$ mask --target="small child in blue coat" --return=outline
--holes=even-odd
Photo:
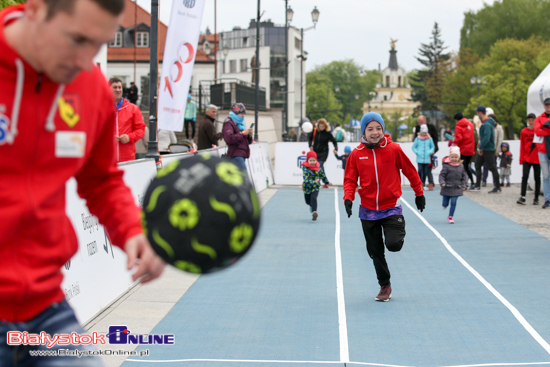
[[[420,179],[423,185],[425,185],[425,181],[428,175],[429,169],[431,169],[430,165],[431,161],[431,156],[434,152],[435,148],[433,140],[428,133],[428,128],[426,124],[422,124],[420,128],[420,132],[415,140],[413,144],[412,151],[416,154],[417,158],[418,170]]]
[[[317,160],[317,155],[315,151],[309,151],[306,156],[306,162],[302,163],[303,179],[303,190],[306,203],[309,206],[312,213],[312,220],[314,221],[318,218],[317,205],[317,198],[319,193],[320,181],[321,180],[327,185],[331,185],[326,176],[323,169],[320,168],[320,164]]]
[[[344,151],[344,155],[338,156],[339,155],[335,153],[335,155],[336,159],[342,161],[342,167],[344,171],[345,171],[347,159],[348,159],[349,155],[351,152],[352,151],[350,146],[345,146]]]

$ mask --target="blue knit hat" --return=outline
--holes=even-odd
[[[364,134],[365,129],[370,122],[374,121],[378,122],[382,126],[382,130],[385,130],[385,124],[383,119],[381,115],[377,113],[373,112],[365,113],[361,120],[361,133]]]
[[[232,106],[232,112],[238,115],[241,114],[246,114],[246,109],[244,105],[245,104],[239,103],[234,103]]]
[[[351,151],[352,151],[350,146],[345,146],[344,151],[346,153],[351,153]]]

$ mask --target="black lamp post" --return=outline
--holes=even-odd
[[[289,62],[288,59],[288,50],[289,46],[288,43],[288,34],[289,24],[292,20],[293,16],[293,11],[288,5],[288,0],[285,0],[285,86],[283,90],[284,92],[284,101],[283,126],[285,134],[287,134],[288,128],[288,92],[289,88],[288,87],[288,66]]]
[[[159,0],[151,0],[151,14],[150,59],[150,71],[149,94],[150,101],[149,108],[150,117],[149,118],[149,135],[148,150],[146,156],[148,158],[154,158],[157,162],[159,159],[157,137],[157,86],[158,78],[157,61],[158,57],[157,53],[158,47],[158,14]]]

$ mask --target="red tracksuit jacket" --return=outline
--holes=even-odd
[[[423,195],[422,185],[417,171],[414,166],[398,144],[391,142],[391,135],[385,135],[388,144],[381,144],[380,148],[370,149],[362,144],[355,148],[349,156],[346,165],[344,184],[345,200],[354,200],[358,179],[360,187],[358,191],[361,199],[361,206],[371,210],[382,210],[394,207],[402,194],[400,169],[409,180],[416,196]]]
[[[78,183],[78,194],[85,199],[90,210],[107,229],[114,244],[121,248],[131,236],[142,233],[138,208],[129,189],[123,184],[123,172],[117,168],[115,156],[115,112],[113,96],[101,71],[96,68],[89,72],[81,72],[73,82],[64,86],[54,83],[45,75],[40,75],[7,44],[4,35],[5,21],[21,15],[25,6],[15,6],[0,12],[0,258],[0,319],[15,322],[29,320],[53,303],[63,300],[65,296],[60,286],[63,278],[61,268],[77,251],[77,237],[66,214],[65,185],[68,178],[75,177]]]
[[[543,128],[543,124],[549,120],[550,118],[546,116],[544,112],[536,118],[535,123],[535,134],[539,137],[544,137],[548,135],[550,135],[550,129],[546,128]],[[545,154],[547,153],[544,141],[541,143],[537,143],[538,152]]]
[[[135,160],[135,143],[144,137],[146,124],[145,126],[143,117],[138,107],[125,99],[123,99],[123,103],[116,113],[116,129],[118,132],[117,136],[122,136],[124,134],[128,135],[130,140],[127,144],[117,143],[117,159],[119,162]]]
[[[527,127],[522,129],[520,136],[520,155],[519,160],[520,166],[524,162],[535,164],[539,164],[538,149],[535,145],[534,149],[531,148],[534,139],[535,131],[531,130]]]
[[[455,138],[453,144],[459,147],[461,155],[468,156],[475,156],[475,148],[474,125],[468,120],[464,118],[457,121],[455,129]]]

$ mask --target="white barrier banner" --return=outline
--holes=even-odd
[[[159,129],[178,131],[183,131],[184,116],[197,47],[205,0],[175,0],[172,4],[171,16],[166,41],[161,80],[159,91],[158,124]]]
[[[308,144],[304,142],[280,142],[276,143],[275,164],[275,183],[279,185],[301,185],[303,181],[302,176],[301,164],[305,161],[306,155],[309,150]],[[325,172],[329,181],[333,184],[338,185],[343,185],[343,178],[344,174],[341,161],[337,160],[331,150],[324,165]],[[519,150],[520,142],[516,140],[505,141],[510,145],[510,151],[513,156],[512,166],[510,179],[512,183],[521,183],[522,173],[522,167],[519,163]],[[434,178],[434,183],[438,184],[439,180],[439,174],[441,171],[442,159],[448,155],[449,149],[447,142],[438,142],[439,151],[435,154],[438,159],[438,164],[436,168],[431,171]],[[416,168],[417,167],[416,156],[412,150],[413,142],[402,142],[398,143]],[[350,146],[353,150],[360,143],[350,143],[338,144],[338,156],[343,155],[345,146]],[[409,185],[409,182],[402,173],[402,185]],[[489,171],[488,183],[492,183],[492,175]],[[475,161],[470,165],[475,168]],[[333,149],[332,144],[328,148]],[[497,168],[499,162],[497,157]]]
[[[66,212],[75,230],[79,244],[77,252],[63,268],[64,278],[62,285],[67,300],[73,308],[79,321],[85,323],[105,308],[132,286],[131,273],[126,270],[126,255],[121,249],[111,244],[103,226],[98,223],[98,219],[90,213],[84,200],[78,197],[76,180],[72,179],[67,182],[66,189]],[[153,160],[144,160],[131,163],[121,164],[120,168],[124,171],[124,181],[131,190],[137,203],[141,205],[147,187],[156,173],[156,166]]]

